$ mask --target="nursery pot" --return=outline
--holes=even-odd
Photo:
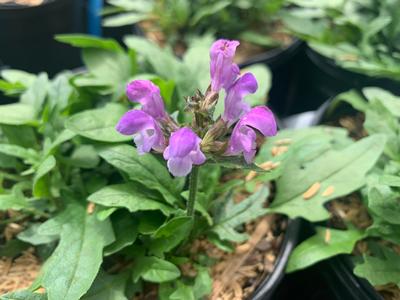
[[[274,295],[283,278],[285,274],[285,268],[291,253],[298,242],[301,225],[301,219],[296,219],[294,220],[289,220],[286,232],[276,260],[274,268],[272,272],[263,280],[250,298],[250,300],[262,300],[275,299]]]
[[[80,66],[80,55],[79,50],[54,40],[54,35],[64,33],[70,33],[85,32],[83,10],[84,1],[78,0],[44,0],[43,4],[36,6],[24,6],[13,4],[0,4],[0,65],[6,66],[17,69],[22,69],[34,73],[45,71],[54,74],[64,69],[68,69]]]
[[[244,67],[259,63],[267,65],[270,69],[272,73],[272,86],[269,95],[269,104],[277,114],[283,117],[296,113],[304,112],[307,109],[300,100],[298,101],[297,96],[299,87],[299,79],[302,75],[301,70],[301,63],[304,59],[304,54],[305,44],[301,41],[295,38],[292,43],[286,48],[278,48],[272,49],[251,58],[241,64],[240,67]]]
[[[309,87],[316,89],[319,94],[326,99],[340,93],[354,88],[359,89],[369,86],[376,86],[390,91],[395,94],[400,95],[400,82],[385,78],[380,78],[368,76],[361,73],[352,72],[337,65],[334,60],[331,59],[320,54],[311,48],[307,46],[306,51],[307,56],[315,67],[312,73],[308,73],[314,84]]]

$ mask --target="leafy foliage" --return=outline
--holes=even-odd
[[[386,77],[396,80],[400,80],[399,56],[400,52],[399,35],[400,33],[398,3],[392,0],[376,1],[359,1],[355,0],[345,1],[314,1],[290,0],[294,5],[289,7],[283,19],[287,27],[296,35],[309,42],[310,46],[318,52],[332,59],[339,65],[351,70],[372,76]]]
[[[399,130],[400,126],[400,98],[378,88],[367,88],[360,92],[350,91],[337,96],[328,112],[332,114],[344,100],[365,115],[364,128],[370,137],[363,139],[355,144],[359,144],[366,140],[378,136],[385,136],[387,142],[380,145],[380,154],[379,159],[368,175],[364,183],[366,187],[357,189],[372,219],[372,225],[361,231],[355,230],[349,224],[349,229],[341,231],[319,227],[316,234],[299,245],[292,254],[287,268],[289,272],[306,267],[319,261],[340,253],[351,253],[355,242],[361,239],[366,239],[369,243],[368,251],[363,256],[362,263],[358,262],[354,270],[355,275],[368,279],[372,285],[395,284],[399,286],[400,274],[397,267],[400,255],[392,249],[400,244],[398,232],[399,228],[399,206],[400,192],[398,182],[400,175],[400,148],[398,143],[400,136]],[[329,241],[326,241],[328,229]],[[369,151],[365,149],[364,154]],[[350,179],[346,179],[346,184]]]
[[[166,1],[155,0],[147,1],[145,6],[141,1],[109,0],[110,6],[104,10],[105,17],[103,22],[105,26],[113,27],[134,24],[146,21],[153,26],[150,30],[161,32],[170,46],[175,46],[182,42],[187,43],[193,38],[208,32],[215,33],[215,35],[230,38],[239,36],[243,40],[261,46],[269,48],[279,46],[281,42],[269,34],[278,28],[277,23],[278,18],[277,13],[285,2],[281,0],[266,1],[244,0],[240,1],[232,0],[215,1],[211,0],[197,0],[193,1],[185,0],[174,1],[170,0]]]
[[[328,229],[322,227],[317,227],[315,235],[300,244],[291,255],[286,268],[286,271],[290,273],[296,270],[305,268],[319,261],[333,256],[339,254],[349,254],[351,253],[356,242],[364,237],[364,235],[361,231],[353,230],[348,230],[344,231],[342,230]],[[330,237],[328,241],[326,238],[327,230]]]
[[[241,241],[245,240],[241,226],[267,212],[261,209],[268,193],[267,189],[233,206],[230,200],[222,205],[225,214],[214,216],[216,198],[231,199],[219,188],[221,176],[226,172],[220,165],[212,164],[200,168],[199,196],[195,208],[198,214],[195,220],[187,216],[184,209],[188,194],[186,178],[174,178],[168,173],[164,160],[152,154],[139,155],[131,140],[116,132],[115,125],[119,119],[129,108],[125,93],[126,83],[135,78],[151,78],[160,88],[168,110],[180,113],[184,108],[180,97],[193,94],[198,86],[204,89],[209,77],[208,50],[212,40],[210,35],[193,42],[182,60],[177,59],[168,49],[161,49],[140,38],[127,38],[128,51],[112,40],[79,35],[59,35],[57,40],[82,48],[86,68],[73,73],[64,72],[51,79],[45,74],[34,75],[14,70],[2,71],[1,89],[13,96],[19,97],[19,102],[0,106],[0,211],[8,216],[0,226],[1,231],[8,222],[20,222],[24,230],[0,249],[0,256],[15,257],[32,245],[45,252],[43,266],[40,274],[29,290],[3,295],[2,299],[60,300],[97,299],[130,299],[132,289],[140,291],[144,282],[158,283],[161,289],[169,290],[167,299],[202,299],[211,292],[212,280],[206,267],[199,262],[192,262],[197,270],[197,276],[182,275],[179,266],[182,261],[189,261],[188,247],[194,239],[228,230],[232,225],[232,235],[240,236]],[[269,72],[259,65],[257,72],[269,80]],[[252,104],[262,103],[263,96],[259,94],[250,100]],[[242,182],[235,187],[239,191],[245,189]],[[44,287],[46,294],[41,294],[36,290]],[[268,84],[261,91],[266,91]]]

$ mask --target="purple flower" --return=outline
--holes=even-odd
[[[201,152],[200,147],[201,140],[189,127],[184,127],[172,133],[169,142],[169,146],[165,149],[164,154],[164,158],[168,161],[167,165],[170,172],[175,176],[185,176],[189,174],[192,168],[192,164],[198,165],[203,164],[206,159],[205,155]]]
[[[240,72],[238,66],[232,62],[235,54],[236,49],[240,43],[234,40],[233,41],[221,39],[213,43],[210,50],[210,57],[211,59],[210,63],[211,85],[211,89],[215,92],[219,92],[221,88],[228,89],[232,84]]]
[[[134,80],[127,85],[126,89],[126,93],[129,100],[135,102],[139,102],[142,106],[142,110],[157,120],[163,119],[166,115],[163,101],[161,97],[159,88],[150,81],[148,80]]]
[[[250,110],[250,105],[243,101],[244,97],[249,94],[255,93],[258,87],[257,81],[253,74],[249,73],[246,73],[235,81],[233,85],[228,89],[227,94],[225,98],[225,107],[222,119],[227,122],[229,126],[236,122],[242,115]]]
[[[155,119],[144,111],[140,110],[130,110],[123,115],[116,126],[116,130],[122,134],[127,135],[133,135],[133,138],[138,150],[138,154],[143,154],[153,149],[161,153],[165,148],[165,139],[161,130],[158,124]]]
[[[265,136],[274,136],[277,132],[277,125],[273,113],[265,106],[259,106],[252,109],[243,116],[236,125],[233,130],[226,155],[237,155],[243,152],[244,157],[247,163],[251,163],[256,153],[256,134],[255,129]]]

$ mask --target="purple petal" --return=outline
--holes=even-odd
[[[196,145],[200,143],[201,140],[198,137],[190,128],[184,127],[172,133],[170,139],[167,153],[168,157],[165,157],[165,153],[163,158],[167,159],[170,157],[184,157],[188,155],[192,150],[196,148]]]
[[[274,115],[270,110],[270,109],[265,106],[259,106],[252,109],[241,118],[240,123],[243,125],[251,126],[259,131],[265,136],[272,136],[276,135],[277,131],[277,127]]]
[[[152,149],[161,152],[165,149],[165,140],[161,130],[154,118],[149,115],[145,112],[140,110],[131,110],[124,114],[116,126],[116,130],[121,133],[125,135],[133,135],[134,141],[137,147],[139,155],[148,152]]]
[[[126,88],[126,93],[129,100],[134,102],[138,102],[143,105],[141,109],[156,119],[160,119],[165,117],[165,110],[163,101],[161,97],[159,88],[150,81],[148,80],[136,80],[129,83]]]
[[[193,151],[190,153],[190,157],[193,163],[193,164],[197,165],[201,165],[202,164],[206,161],[206,157],[205,156],[201,151],[200,149],[195,150],[197,151]]]
[[[173,176],[177,177],[181,176],[185,176],[189,174],[192,168],[192,163],[191,159],[187,156],[186,157],[180,158],[179,157],[171,158],[168,160],[167,165],[170,172]]]
[[[116,130],[122,134],[127,135],[132,135],[138,132],[147,128],[154,128],[154,122],[153,118],[146,113],[140,110],[130,110],[123,115],[116,126]]]
[[[163,154],[164,158],[168,161],[168,167],[170,172],[175,176],[185,176],[190,173],[193,164],[198,165],[203,164],[206,159],[200,148],[201,139],[188,127],[185,127],[178,130],[171,135],[169,142],[169,146],[165,150]]]
[[[266,106],[260,106],[254,108],[245,114],[234,127],[229,143],[226,155],[238,155],[242,152],[247,163],[251,163],[256,153],[256,134],[255,129],[261,132],[265,136],[272,136],[276,134],[277,130],[275,119],[271,111]]]
[[[250,150],[249,152],[245,152],[245,150],[243,153],[245,160],[247,163],[247,164],[251,164],[253,161],[254,157],[256,153],[256,149],[252,149],[254,150]]]
[[[210,50],[210,65],[211,85],[212,91],[219,92],[221,88],[228,89],[232,84],[236,78],[239,74],[239,67],[233,63],[233,60],[237,47],[240,43],[237,41],[224,40],[222,39],[214,42]]]
[[[228,122],[228,127],[235,122],[240,118],[242,114],[248,112],[250,109],[250,105],[242,100],[247,95],[251,93],[255,93],[258,87],[257,81],[253,74],[249,73],[246,73],[238,79],[236,81],[228,90],[227,94],[225,98],[225,106],[224,113],[222,117],[224,121]]]

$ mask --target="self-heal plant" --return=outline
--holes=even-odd
[[[239,41],[222,40],[215,41],[210,50],[210,72],[211,82],[205,94],[198,90],[194,96],[186,98],[186,111],[192,114],[192,124],[179,125],[165,110],[159,88],[150,81],[144,80],[135,80],[128,84],[127,89],[128,100],[142,104],[141,110],[135,109],[129,111],[123,115],[116,127],[117,131],[125,135],[132,135],[140,155],[152,151],[162,153],[164,158],[168,161],[168,170],[175,176],[185,176],[191,173],[191,181],[187,214],[192,215],[196,196],[197,176],[197,166],[205,164],[209,158],[216,162],[225,157],[244,156],[244,164],[251,164],[257,150],[256,135],[269,136],[274,136],[278,130],[273,113],[265,106],[259,106],[251,109],[249,104],[244,101],[244,97],[251,93],[255,93],[258,87],[257,81],[253,74],[247,73],[241,76],[239,68],[233,61],[236,49],[239,45]],[[214,120],[214,112],[221,89],[225,89],[224,113]]]

